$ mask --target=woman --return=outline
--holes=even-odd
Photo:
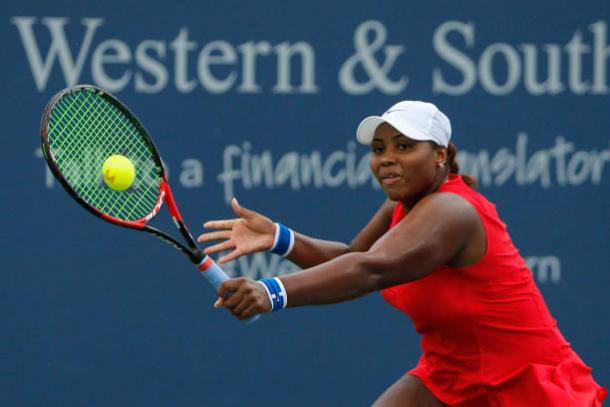
[[[205,250],[207,254],[232,249],[220,262],[226,262],[248,253],[270,250],[286,256],[305,270],[279,278],[254,281],[244,278],[230,279],[219,288],[216,306],[228,308],[239,319],[289,306],[325,304],[349,300],[379,290],[385,299],[411,317],[422,338],[423,353],[418,365],[384,392],[376,402],[375,406],[600,406],[607,392],[593,381],[590,368],[584,364],[561,335],[542,298],[525,263],[514,246],[493,205],[473,189],[473,178],[459,176],[454,147],[450,142],[451,128],[449,120],[434,104],[403,100],[381,115],[364,119],[357,131],[357,141],[371,146],[371,170],[387,195],[387,200],[350,245],[313,239],[297,233],[232,201],[232,206],[239,219],[207,222],[204,226],[219,230],[199,236],[198,241],[225,240]]]

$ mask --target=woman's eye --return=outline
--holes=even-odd
[[[383,152],[383,147],[382,147],[376,146],[378,147],[372,147],[372,153],[377,154],[379,154]]]
[[[410,145],[405,143],[402,143],[398,145],[398,149],[401,150],[405,150],[410,148],[411,147]]]

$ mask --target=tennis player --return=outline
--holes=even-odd
[[[433,104],[415,101],[402,101],[381,115],[364,118],[357,130],[357,141],[371,146],[370,168],[389,198],[349,245],[310,238],[232,201],[232,206],[239,219],[207,222],[204,226],[216,230],[199,236],[199,241],[223,240],[205,250],[208,254],[231,249],[219,262],[226,262],[246,254],[267,250],[283,255],[304,269],[293,274],[256,281],[245,278],[230,279],[220,286],[215,306],[228,308],[238,319],[290,307],[346,301],[377,291],[391,304],[409,315],[421,337],[422,355],[417,365],[386,390],[374,406],[562,406],[600,406],[608,392],[594,381],[590,369],[571,348],[558,329],[522,257],[514,246],[494,205],[474,190],[474,178],[458,175],[455,146],[450,142],[451,128],[449,119]],[[229,292],[234,292],[227,300],[223,297]]]

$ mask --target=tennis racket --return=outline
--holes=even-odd
[[[215,289],[229,277],[209,256],[202,253],[186,226],[176,204],[168,182],[165,167],[150,135],[132,112],[115,97],[102,89],[89,85],[79,85],[62,90],[54,96],[45,108],[41,126],[42,150],[51,171],[66,191],[83,207],[98,217],[113,224],[146,232],[164,241],[180,251],[190,259]],[[102,166],[107,157],[118,154],[129,158],[135,169],[135,177],[129,189],[121,191],[110,188],[102,179]],[[185,243],[181,242],[163,231],[148,224],[159,212],[164,202]],[[258,314],[247,321],[252,322],[259,318]]]

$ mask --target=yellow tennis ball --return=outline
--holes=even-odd
[[[104,181],[112,190],[123,191],[129,188],[132,184],[135,178],[135,169],[131,160],[125,156],[121,155],[110,155],[104,162],[102,166],[102,173]]]

